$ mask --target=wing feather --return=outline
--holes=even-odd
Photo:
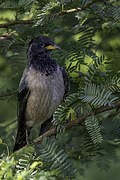
[[[27,101],[29,96],[30,92],[29,88],[27,86],[26,79],[27,71],[25,70],[23,74],[22,78],[20,82],[19,88],[18,99],[18,128],[17,133],[16,140],[14,148],[13,152],[14,151],[15,151],[21,148],[26,145],[27,141],[26,143],[26,131],[27,129],[26,124],[25,113]]]

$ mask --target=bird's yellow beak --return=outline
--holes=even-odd
[[[49,45],[45,47],[46,49],[51,50],[58,49],[62,49],[58,46],[56,45]]]

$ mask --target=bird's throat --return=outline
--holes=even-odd
[[[31,56],[29,64],[29,66],[33,68],[37,71],[46,75],[47,76],[52,74],[57,70],[57,66],[56,62],[51,59],[50,54],[42,53],[43,54],[34,55],[36,56]]]

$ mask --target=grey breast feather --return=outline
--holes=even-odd
[[[32,68],[29,69],[26,79],[28,86],[30,90],[30,96],[29,96],[26,108],[26,112],[25,115],[27,123],[30,126],[32,126],[37,123],[41,124],[45,121],[51,117],[55,110],[61,102],[63,99],[65,91],[63,76],[59,66],[58,66],[56,71],[51,75],[47,76],[44,74],[39,73],[41,72],[36,71]]]

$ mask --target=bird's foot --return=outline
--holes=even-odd
[[[32,144],[32,141],[30,137],[29,138],[28,130],[26,130],[26,139],[27,145]]]

